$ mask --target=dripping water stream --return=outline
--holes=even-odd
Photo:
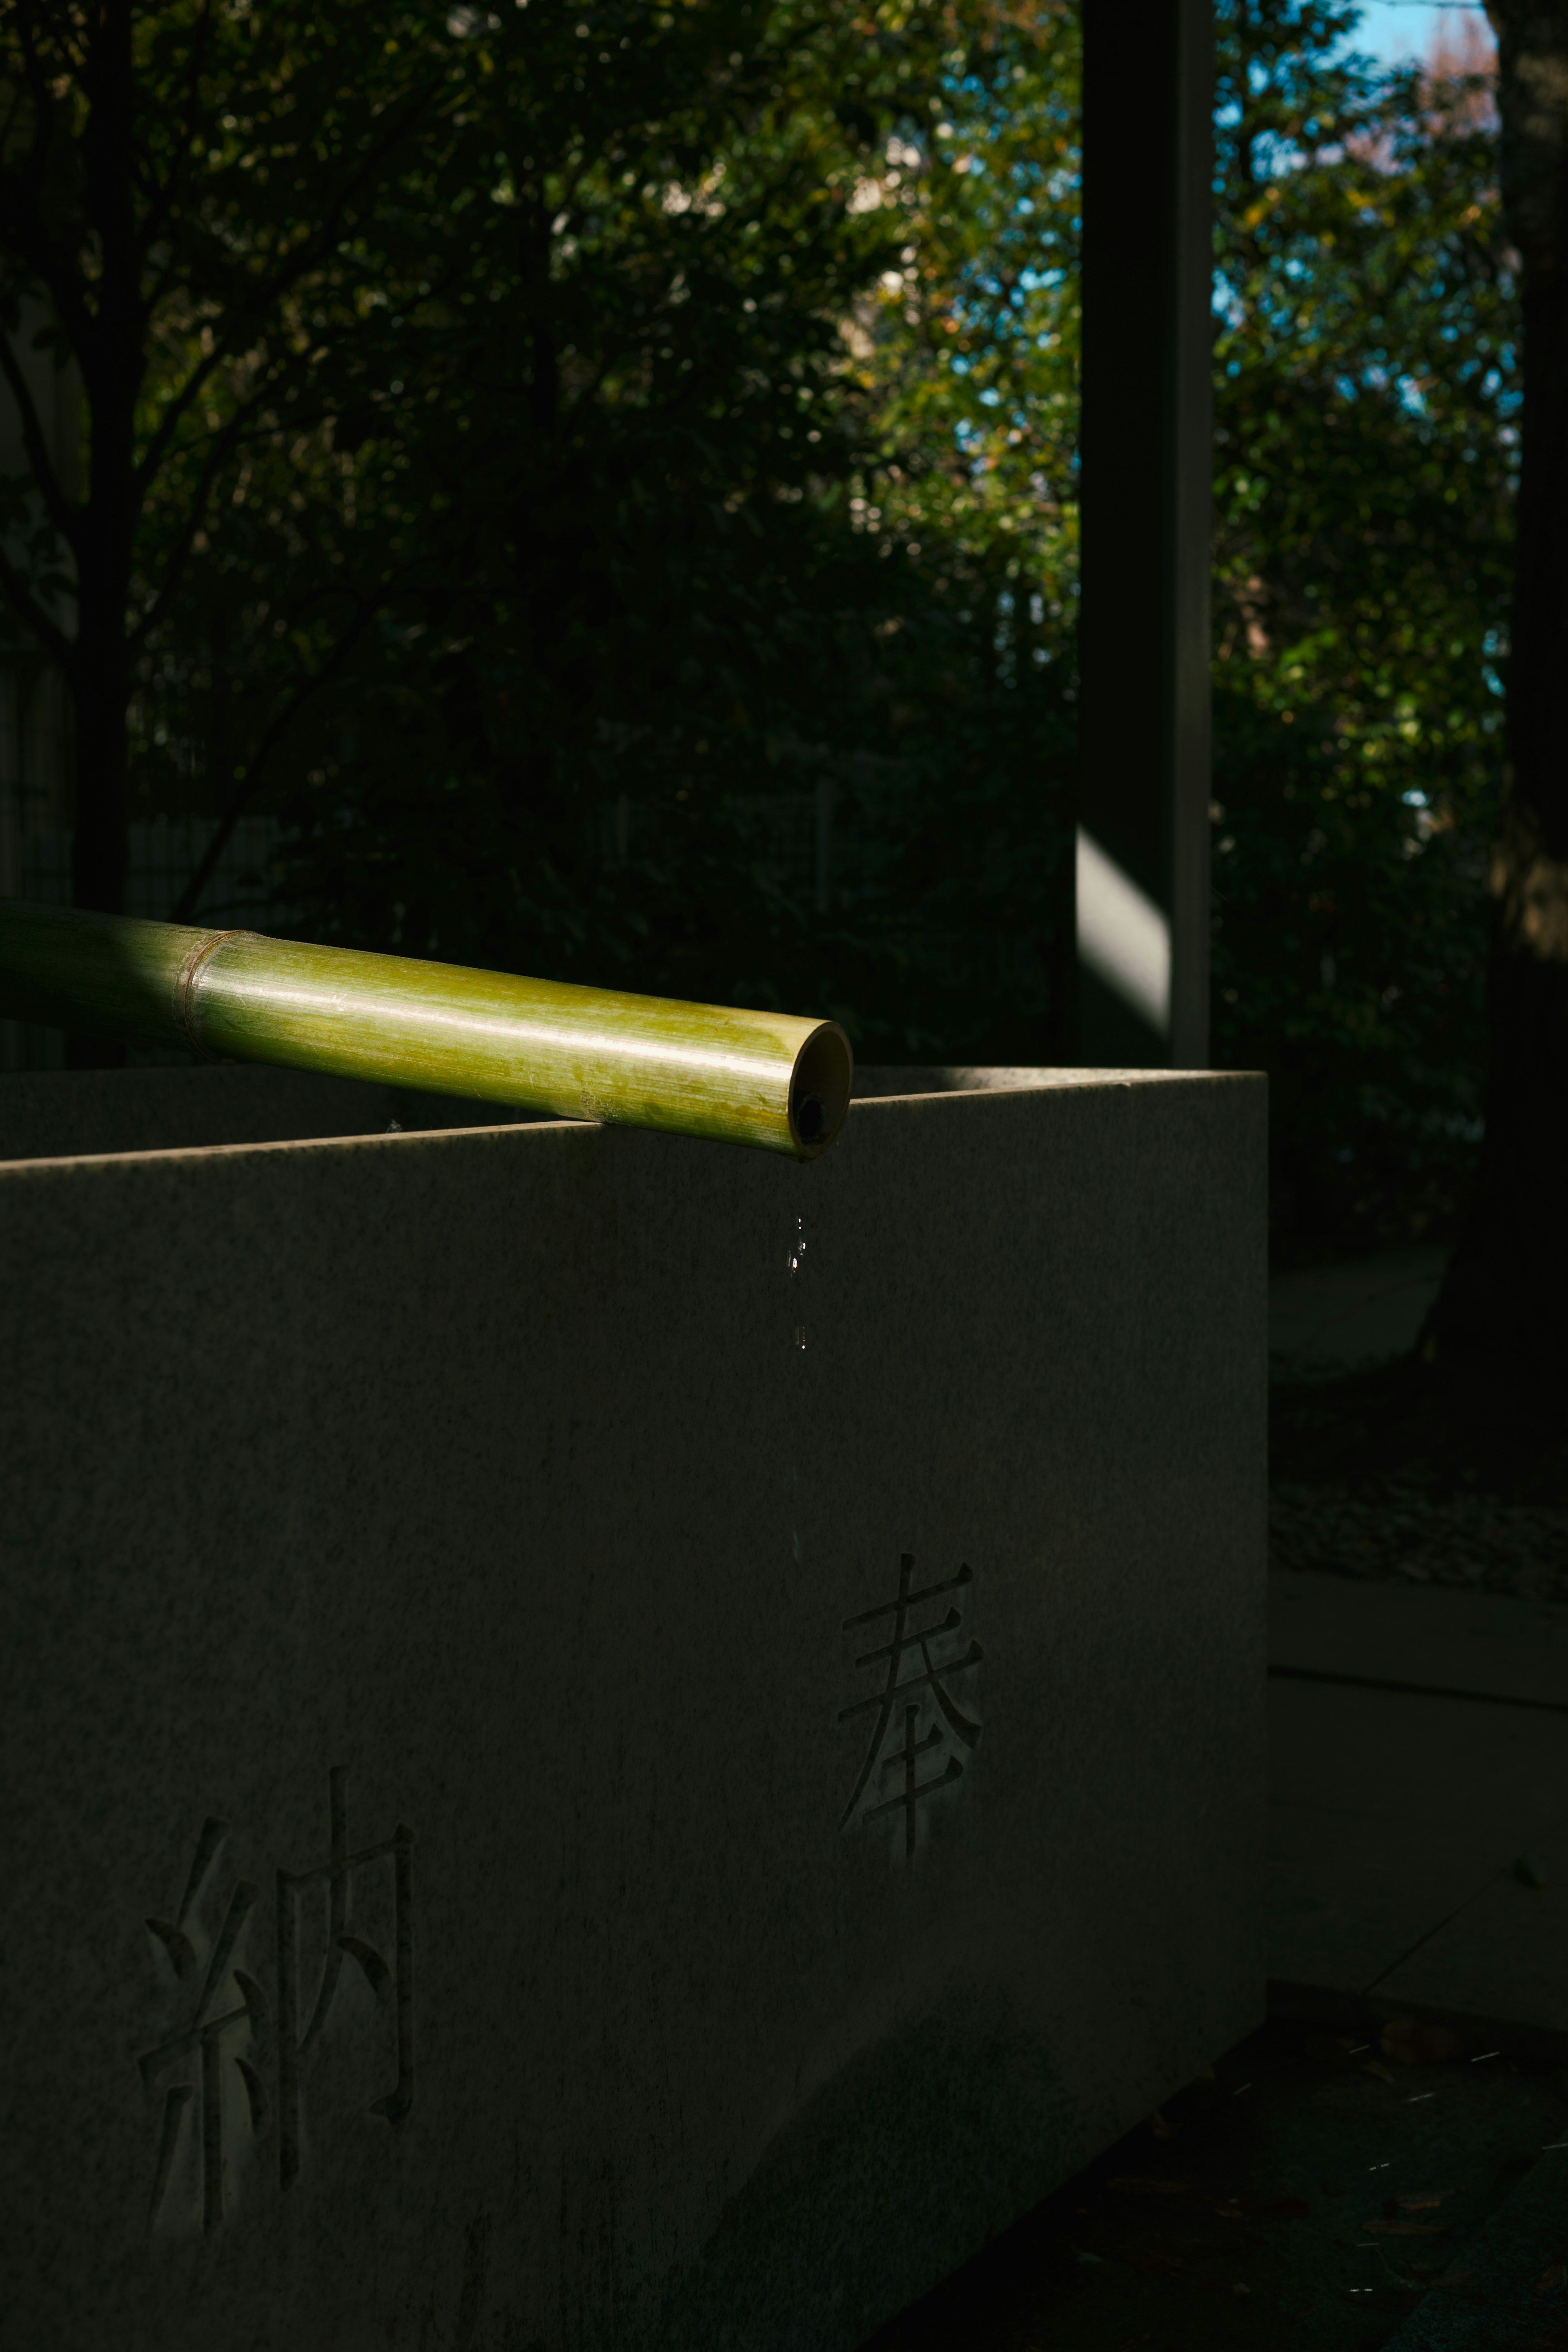
[[[800,1464],[805,1412],[805,1367],[798,1360],[804,1358],[807,1342],[805,1306],[805,1284],[807,1244],[802,1214],[795,1215],[787,1255],[787,1279],[789,1284],[790,1339],[792,1388],[788,1402],[790,1436],[787,1497],[792,1556],[797,1567],[802,1559],[799,1523]]]

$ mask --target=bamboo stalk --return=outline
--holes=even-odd
[[[0,1014],[191,1051],[206,1059],[262,1062],[534,1108],[571,1118],[650,1127],[814,1159],[834,1140],[847,1110],[853,1055],[842,1028],[829,1022],[598,990],[366,951],[0,901]]]

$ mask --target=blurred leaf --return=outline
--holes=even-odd
[[[1387,2057],[1403,2065],[1445,2063],[1465,2054],[1464,2038],[1448,2027],[1410,2020],[1394,2020],[1383,2027],[1379,2044]]]

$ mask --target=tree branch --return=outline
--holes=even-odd
[[[217,433],[188,503],[188,509],[164,568],[163,581],[153,601],[127,638],[132,654],[138,654],[158,625],[182,579],[206,510],[213,484],[222,468],[247,441],[268,441],[286,430],[291,435],[314,430],[337,412],[334,404],[324,404],[313,415],[307,413],[276,427],[254,425],[255,413],[266,394],[279,379],[273,378]]]
[[[176,160],[150,206],[144,221],[142,240],[143,251],[150,249],[157,241],[174,209],[176,191],[190,173],[191,152],[200,118],[200,79],[212,19],[211,0],[202,0],[191,56],[184,132]]]
[[[76,649],[71,640],[38,603],[30,586],[13,562],[0,538],[0,588],[24,625],[34,632],[52,657],[64,668],[70,667]]]
[[[188,922],[226,846],[240,815],[258,787],[265,764],[303,708],[340,672],[348,656],[379,607],[375,602],[363,603],[326,662],[296,690],[265,731],[256,751],[225,803],[210,843],[172,910],[170,919],[175,923]]]
[[[137,487],[142,490],[163,463],[172,436],[204,383],[223,360],[232,355],[243,335],[256,331],[282,299],[340,242],[343,213],[363,184],[398,142],[430,101],[431,92],[422,90],[384,138],[373,147],[334,198],[326,217],[313,233],[308,233],[229,321],[222,337],[215,335],[214,347],[167,405],[160,424],[137,467]]]
[[[92,314],[81,301],[68,267],[63,264],[43,225],[37,194],[47,168],[55,103],[49,75],[37,53],[31,19],[26,11],[22,12],[21,35],[26,80],[33,105],[33,137],[20,168],[4,176],[10,181],[19,202],[8,209],[11,247],[40,278],[79,361],[84,361],[93,325]]]
[[[62,491],[29,384],[17,363],[9,335],[0,330],[0,369],[20,414],[25,447],[36,483],[55,527],[76,551],[79,520]]]

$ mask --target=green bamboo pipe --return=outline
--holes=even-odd
[[[835,1139],[848,1108],[853,1055],[837,1023],[605,991],[400,957],[279,940],[244,930],[210,930],[0,900],[0,1014],[194,1052],[205,1060],[260,1062],[550,1111],[564,1117],[649,1127],[814,1159]]]

